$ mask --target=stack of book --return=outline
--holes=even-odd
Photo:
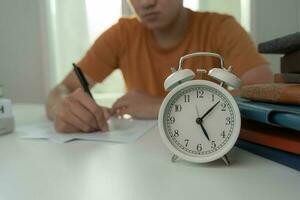
[[[284,55],[280,57],[280,68],[281,72],[274,75],[274,82],[277,83],[300,83],[300,65],[299,67],[300,59],[300,32],[297,32],[292,34],[259,44],[258,48],[260,52],[261,53],[276,54],[280,54]]]
[[[246,99],[238,97],[235,98],[240,110],[242,118],[242,126],[239,139],[235,145],[249,151],[298,170],[300,170],[300,106],[290,105],[285,105],[261,102]]]
[[[300,34],[299,32],[259,44],[260,53],[284,54],[281,58],[281,72],[274,75],[274,83],[264,84],[259,84],[242,87],[240,97],[236,98],[242,117],[242,126],[239,139],[236,144],[238,147],[272,160],[300,171]]]

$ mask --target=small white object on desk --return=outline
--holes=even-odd
[[[0,135],[1,135],[13,132],[14,128],[14,119],[12,111],[12,105],[11,100],[2,98],[0,96]]]

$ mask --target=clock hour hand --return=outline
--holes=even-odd
[[[210,139],[207,132],[202,123],[201,121],[199,124],[204,134],[208,140],[209,142],[210,140]]]
[[[213,105],[210,109],[206,111],[200,119],[203,120],[213,109],[217,106],[220,101],[219,101]]]
[[[200,118],[198,108],[196,104],[197,117],[198,116],[196,119],[196,123],[199,124],[204,134],[208,141],[209,140],[210,142],[210,139],[207,132],[202,123],[202,119]]]

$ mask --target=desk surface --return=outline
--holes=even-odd
[[[16,133],[0,136],[0,200],[53,200],[57,199],[72,200],[97,200],[102,199],[143,200],[162,199],[166,200],[187,199],[226,199],[230,200],[261,199],[299,199],[300,193],[300,173],[292,169],[255,155],[239,149],[235,148],[229,153],[232,163],[231,167],[226,167],[221,160],[206,164],[198,164],[188,163],[182,160],[175,163],[170,162],[171,154],[163,144],[158,133],[159,129],[155,128],[137,141],[129,144],[121,144],[86,141],[76,141],[64,144],[58,144],[43,140],[27,140],[18,138]],[[17,125],[28,124],[45,120],[44,110],[41,105],[15,105],[14,110]]]

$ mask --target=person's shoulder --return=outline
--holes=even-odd
[[[137,18],[138,17],[132,16],[126,16],[119,18],[118,22],[119,26],[123,28],[125,30],[127,29],[134,30],[138,28],[142,28],[142,25]]]
[[[132,44],[132,42],[136,42],[138,37],[143,35],[144,33],[144,28],[139,20],[134,16],[125,16],[127,17],[122,17],[118,19],[118,21],[115,25],[115,29],[120,42],[121,43],[122,43],[124,47],[128,47],[127,46]]]
[[[219,13],[215,12],[201,11],[193,11],[193,16],[194,20],[199,21],[201,23],[206,22],[210,24],[221,24],[227,21],[235,21],[235,19],[232,15]]]

